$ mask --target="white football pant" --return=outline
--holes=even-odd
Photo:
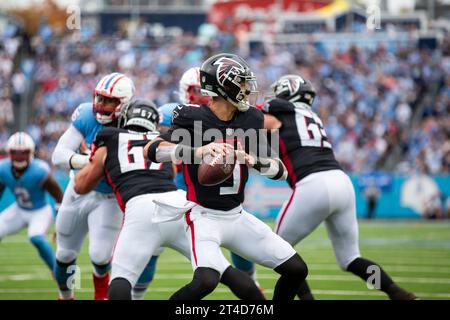
[[[17,233],[25,227],[28,226],[28,237],[30,238],[36,236],[45,236],[47,233],[53,222],[53,214],[51,206],[48,204],[41,208],[36,210],[25,210],[19,207],[17,203],[13,203],[0,214],[0,239],[1,239],[9,235]]]
[[[186,237],[186,231],[183,219],[172,221],[156,223],[152,222],[152,216],[156,207],[153,201],[155,199],[161,200],[167,203],[177,203],[185,201],[186,197],[186,193],[181,190],[162,193],[147,194],[134,197],[127,202],[126,207],[123,225],[113,254],[111,280],[118,278],[126,278],[131,284],[134,287],[142,272],[147,265],[152,255],[159,255],[162,247],[169,247],[179,252],[190,260],[190,250],[188,241]],[[226,261],[225,257],[221,257]]]
[[[68,263],[76,259],[80,251],[84,239],[87,233],[89,233],[89,256],[92,262],[98,265],[104,265],[110,262],[115,242],[119,233],[123,218],[123,215],[116,201],[114,194],[105,194],[93,191],[85,195],[80,195],[75,192],[73,188],[73,179],[71,179],[64,194],[63,200],[56,219],[57,242],[56,259],[63,263]]]
[[[244,210],[240,206],[229,211],[213,210],[199,206],[195,206],[190,212],[185,215],[185,226],[189,228],[188,235],[191,252],[191,262],[194,270],[198,267],[207,267],[217,270],[221,275],[229,265],[227,260],[225,264],[222,258],[221,246],[226,248],[242,257],[267,267],[273,269],[285,262],[296,253],[292,246],[271,230],[269,226]]]
[[[277,218],[275,230],[281,237],[294,246],[311,233],[324,221],[330,239],[332,243],[336,258],[340,267],[345,270],[352,261],[360,256],[358,240],[358,227],[356,214],[355,195],[350,178],[342,170],[330,170],[310,174],[297,183],[290,197],[284,204]]]

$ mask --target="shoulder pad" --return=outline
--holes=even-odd
[[[81,116],[87,112],[92,112],[92,104],[90,103],[82,103],[76,108],[72,114],[71,119],[72,122],[74,122],[80,118],[80,116]]]
[[[293,104],[291,102],[281,99],[276,98],[271,100],[266,103],[264,107],[266,112],[270,114],[283,113],[295,112],[295,108]]]
[[[201,110],[199,105],[187,104],[180,104],[175,107],[175,108],[172,113],[172,124],[175,124],[181,126],[187,126],[190,124],[188,123],[193,123],[194,119],[195,111]]]
[[[105,146],[106,146],[107,141],[116,134],[122,131],[122,130],[117,128],[111,127],[103,127],[97,134],[94,141],[95,148],[99,148]]]

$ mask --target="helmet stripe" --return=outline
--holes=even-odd
[[[113,73],[109,79],[107,81],[105,85],[105,88],[103,89],[107,90],[109,86],[109,85],[114,78],[119,74],[117,73]]]
[[[21,146],[22,134],[23,133],[19,132],[18,137],[18,145]]]
[[[118,81],[125,77],[126,76],[122,75],[120,77],[116,79],[110,89],[110,94],[111,94],[114,88],[114,87]]]

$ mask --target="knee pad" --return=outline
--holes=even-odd
[[[106,265],[110,263],[112,253],[104,249],[95,247],[97,248],[95,248],[89,249],[89,255],[90,259],[94,265]]]
[[[306,278],[308,274],[308,268],[306,264],[303,260],[298,254],[294,254],[293,256],[283,263],[277,267],[276,266],[275,271],[279,273],[283,276],[301,278],[302,280],[306,279]]]
[[[111,282],[109,286],[108,299],[111,300],[131,300],[131,291],[132,287],[130,282],[127,280],[123,278],[116,278],[111,281]]]
[[[77,256],[77,252],[74,250],[73,250],[58,248],[56,252],[56,257],[57,261],[61,262],[66,264],[76,260]]]
[[[193,284],[203,292],[207,292],[209,293],[213,291],[217,286],[218,285],[220,280],[220,276],[219,272],[213,269],[204,267],[200,267],[195,270],[193,280]]]

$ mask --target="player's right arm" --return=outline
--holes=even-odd
[[[69,127],[59,139],[52,156],[52,163],[57,166],[61,166],[67,169],[80,169],[86,165],[89,161],[89,156],[87,155],[80,154],[76,152],[78,150],[84,139],[83,135],[71,124]]]
[[[105,163],[107,155],[107,141],[111,136],[111,131],[114,128],[104,128],[97,133],[95,140],[93,143],[93,150],[91,153],[88,164],[77,173],[75,177],[74,184],[74,189],[76,193],[81,194],[85,194],[95,189],[95,188],[105,175]]]
[[[279,120],[274,116],[269,114],[265,114],[264,117],[264,128],[270,130],[279,129],[282,125],[281,121]]]
[[[265,103],[263,107],[260,109],[263,111],[264,115],[264,128],[269,130],[273,130],[281,128],[282,124],[282,123],[275,115],[271,114],[273,110],[274,111],[276,112],[279,108],[276,102],[279,100],[274,99],[276,100],[271,100]],[[281,108],[281,111],[283,111],[283,108]]]
[[[76,109],[72,115],[72,122],[69,127],[59,139],[52,156],[52,163],[57,166],[61,166],[67,169],[82,169],[89,161],[89,155],[86,155],[77,153],[85,138],[79,129],[82,127],[82,121],[80,116],[82,108],[86,106],[82,104]]]
[[[101,147],[97,148],[90,161],[85,167],[76,174],[75,178],[74,189],[76,193],[80,194],[84,194],[88,193],[94,189],[104,176],[104,163],[107,156],[107,149],[105,145]]]

